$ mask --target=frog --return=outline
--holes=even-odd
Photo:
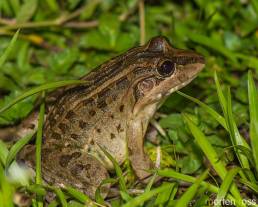
[[[114,168],[113,164],[106,154],[107,151],[121,166],[128,159],[137,178],[143,180],[150,175],[150,169],[154,169],[154,165],[145,151],[144,142],[146,131],[151,119],[167,97],[174,92],[189,84],[205,66],[205,58],[197,52],[174,48],[166,37],[162,36],[152,37],[145,45],[132,48],[120,55],[115,57],[99,66],[81,78],[85,83],[58,89],[58,94],[51,97],[55,99],[47,107],[43,132],[41,155],[41,161],[42,173],[44,181],[59,187],[71,186],[94,198],[96,190],[109,175]],[[35,170],[35,145],[27,144],[19,154],[18,160]],[[26,131],[23,127],[23,135],[36,128],[38,116],[34,114],[29,123],[33,121],[33,127]],[[103,193],[108,192],[109,187],[101,189]]]

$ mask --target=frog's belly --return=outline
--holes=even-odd
[[[89,149],[87,149],[88,153],[92,155],[98,159],[105,167],[106,169],[110,170],[114,169],[113,165],[109,158],[107,157],[103,151],[99,146],[100,146],[106,150],[109,154],[111,154],[114,159],[120,164],[121,164],[125,161],[127,149],[125,134],[120,134],[120,136],[112,139],[109,139],[102,137],[102,139],[99,137],[97,137],[94,141],[95,144]]]

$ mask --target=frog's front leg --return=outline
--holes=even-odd
[[[146,153],[144,151],[144,136],[146,131],[147,125],[147,123],[144,123],[140,120],[135,120],[133,121],[132,121],[128,124],[127,133],[128,154],[131,162],[132,167],[138,178],[142,180],[143,179],[149,176],[151,174],[147,171],[150,170],[153,166],[153,164]]]

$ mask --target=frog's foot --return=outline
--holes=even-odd
[[[153,169],[153,164],[147,155],[144,154],[143,156],[139,156],[139,155],[133,159],[133,158],[131,159],[132,167],[136,175],[140,180],[144,182],[148,182],[149,181],[145,181],[153,174],[148,171],[152,169]]]

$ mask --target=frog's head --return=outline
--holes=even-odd
[[[138,67],[141,72],[139,72],[140,75],[136,78],[134,90],[135,106],[133,110],[134,114],[142,110],[148,106],[156,106],[169,95],[174,92],[185,86],[192,81],[203,68],[205,64],[205,61],[203,56],[195,52],[186,50],[178,49],[173,48],[167,39],[159,36],[151,39],[146,45],[142,46],[142,52],[137,55],[142,58],[137,58],[141,61],[147,57],[149,59],[145,63]]]

